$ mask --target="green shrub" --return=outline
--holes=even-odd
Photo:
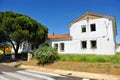
[[[49,46],[43,46],[42,48],[38,48],[35,52],[34,57],[38,59],[40,64],[44,65],[47,64],[52,63],[58,59],[57,49],[56,51],[56,49]]]

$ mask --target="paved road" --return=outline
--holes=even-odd
[[[50,73],[41,72],[29,70],[20,69],[13,67],[2,65],[0,63],[0,80],[84,80],[84,79],[75,77],[68,76],[64,76],[56,74]],[[86,79],[86,80],[90,80],[88,79]]]

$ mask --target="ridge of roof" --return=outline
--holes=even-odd
[[[87,12],[83,14],[81,14],[83,15],[79,17],[70,23],[69,22],[69,27],[71,27],[71,25],[77,22],[82,18],[87,15],[92,15],[106,18],[111,19],[113,23],[113,27],[115,35],[117,35],[117,29],[116,20],[115,16],[113,16],[102,14],[91,12]]]
[[[82,18],[87,15],[92,15],[101,17],[110,18],[111,19],[116,17],[113,16],[102,14],[91,12],[87,12],[83,14],[79,17],[73,21],[69,24],[69,27],[73,24],[80,20]]]

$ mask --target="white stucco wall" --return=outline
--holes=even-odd
[[[64,43],[65,44],[65,48],[64,52],[62,52],[59,50],[58,49],[58,53],[77,54],[97,54],[110,55],[114,55],[116,51],[115,48],[115,42],[113,30],[112,21],[108,19],[104,18],[101,18],[97,19],[89,20],[89,22],[88,24],[86,20],[85,20],[77,22],[71,25],[70,30],[70,35],[72,36],[70,40],[70,38],[62,39],[52,39],[48,40],[49,45],[53,45],[51,46],[54,47],[54,44],[57,43],[58,43],[58,47],[60,47],[60,43]],[[92,49],[91,46],[90,40],[91,41],[92,40],[96,40],[97,42],[97,47],[96,49]],[[92,24],[95,23],[96,25],[96,31],[92,32],[90,30],[90,24]],[[87,47],[86,49],[82,49],[81,46],[81,41],[87,41]],[[81,25],[87,25],[86,30],[86,32],[84,33],[81,32]]]
[[[120,46],[117,46],[116,48],[116,52],[120,52]]]
[[[115,42],[113,30],[112,21],[108,19],[104,18],[99,18],[101,19],[97,19],[89,20],[88,24],[86,20],[80,21],[74,24],[70,27],[70,34],[73,38],[74,39],[72,40],[77,42],[78,40],[78,44],[82,44],[81,43],[81,41],[85,41],[83,40],[87,41],[87,49],[82,49],[81,50],[80,45],[77,46],[77,50],[79,47],[79,52],[75,52],[77,53],[81,53],[92,54],[107,54],[105,55],[109,54],[107,55],[111,54],[111,55],[115,53]],[[92,40],[96,40],[97,42],[97,48],[95,49],[91,49],[90,46],[90,41]],[[90,30],[90,24],[92,24],[95,23],[96,25],[96,31],[92,32]],[[87,25],[86,30],[86,32],[84,33],[81,32],[81,25]]]
[[[18,53],[22,53],[32,51],[31,48],[31,44],[25,41],[26,42],[22,42],[20,45],[19,50],[18,48]],[[11,53],[15,53],[13,47]],[[16,47],[16,46],[15,45],[15,47]]]
[[[64,38],[60,39],[51,39],[46,42],[53,47],[56,47],[53,45],[58,44],[58,53],[69,53],[71,50],[70,45],[71,47],[70,41],[71,43],[71,38]],[[61,51],[60,48],[60,44],[63,43],[64,43],[64,51]]]

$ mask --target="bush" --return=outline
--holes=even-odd
[[[47,64],[52,63],[58,59],[57,49],[56,51],[56,49],[49,46],[45,46],[47,45],[43,46],[42,48],[38,48],[35,52],[35,53],[34,57],[38,59],[40,64],[43,65]]]

